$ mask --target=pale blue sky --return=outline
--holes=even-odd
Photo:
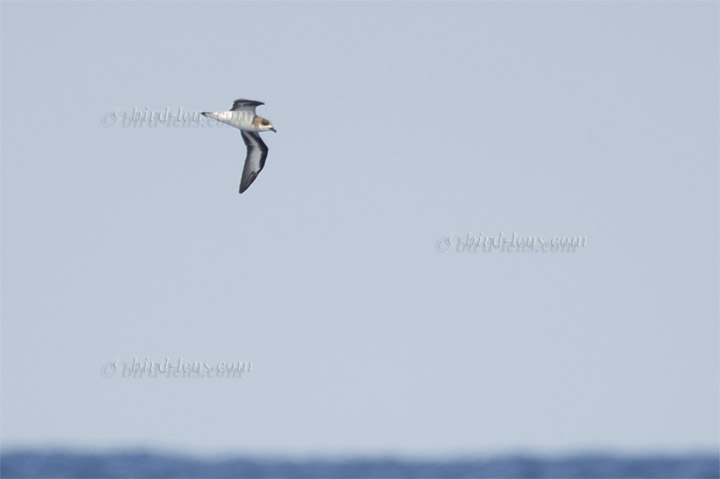
[[[602,448],[621,451],[710,449],[718,447],[718,287],[718,2],[627,2],[539,2],[193,3],[142,2],[2,3],[2,446],[151,447],[208,453],[319,454],[480,454],[524,450],[560,452]],[[270,149],[266,168],[245,195],[237,193],[245,150],[239,133],[227,128],[101,126],[101,117],[117,109],[225,110],[237,97],[265,101],[258,112],[273,121],[279,132],[262,135]],[[99,372],[111,360],[131,357],[199,361],[253,361],[253,371],[240,379],[104,379]],[[449,233],[586,235],[588,244],[572,253],[437,253],[435,241]]]

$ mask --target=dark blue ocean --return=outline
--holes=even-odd
[[[594,454],[553,457],[514,455],[446,460],[418,460],[383,458],[311,459],[275,459],[244,457],[212,459],[145,452],[87,453],[50,451],[4,451],[0,456],[0,477],[5,478],[559,478],[668,478],[683,479],[720,477],[720,458],[717,454],[625,456]]]

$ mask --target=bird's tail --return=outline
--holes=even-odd
[[[201,112],[202,115],[206,117],[220,121],[219,116],[219,112]]]

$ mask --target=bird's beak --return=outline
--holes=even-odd
[[[277,132],[275,128],[274,127],[270,129],[272,130],[270,131]]]

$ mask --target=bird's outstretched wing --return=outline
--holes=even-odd
[[[265,103],[257,101],[244,99],[238,99],[234,101],[232,108],[231,107],[230,111],[250,111],[254,113],[257,106],[263,105]]]
[[[258,133],[241,130],[242,137],[247,147],[247,154],[243,170],[239,193],[242,193],[251,185],[259,173],[263,169],[268,153],[268,148],[262,140]]]

